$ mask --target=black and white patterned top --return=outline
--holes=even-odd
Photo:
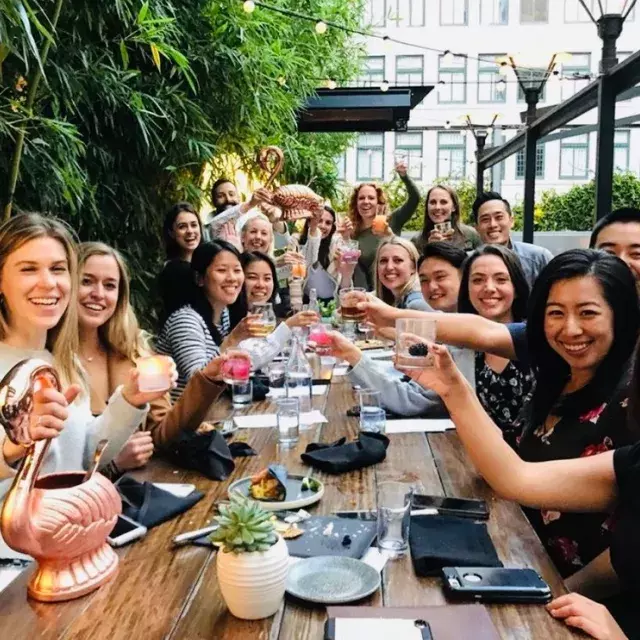
[[[221,314],[220,323],[215,325],[218,331],[223,339],[227,337],[231,330],[230,321],[230,316],[228,308],[225,307]]]
[[[476,392],[484,409],[502,431],[505,440],[511,447],[516,448],[516,439],[521,435],[521,427],[514,425],[523,407],[529,400],[533,392],[535,381],[533,373],[529,367],[518,361],[510,361],[501,373],[497,373],[487,365],[484,353],[476,353],[475,360]]]
[[[171,392],[172,400],[177,400],[182,393],[188,381],[193,374],[206,366],[211,359],[220,353],[219,347],[215,342],[201,315],[189,306],[184,306],[170,315],[156,341],[156,349],[158,353],[171,356],[176,364],[178,374],[177,387]],[[228,312],[227,314],[227,328],[229,323]]]

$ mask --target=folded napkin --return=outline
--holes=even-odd
[[[389,445],[389,439],[382,434],[361,432],[356,441],[346,443],[346,438],[342,438],[330,444],[312,443],[308,445],[305,451],[301,456],[302,461],[321,471],[336,474],[359,469],[373,465],[384,460],[386,456],[386,450]]]
[[[502,567],[494,546],[490,538],[485,524],[474,522],[468,519],[445,516],[417,516],[411,518],[409,545],[416,575],[427,576],[437,574],[442,567],[463,567],[467,566]]]
[[[216,430],[200,434],[193,432],[181,432],[179,437],[163,450],[164,457],[177,466],[191,470],[196,470],[212,480],[225,480],[235,469],[234,457],[252,456],[257,454],[248,444],[241,442],[235,442],[228,445],[221,433]]]
[[[126,475],[118,480],[115,485],[121,497],[123,514],[150,529],[184,512],[190,508],[202,498],[204,494],[198,491],[194,491],[186,497],[178,497],[153,485],[150,481],[141,483]]]

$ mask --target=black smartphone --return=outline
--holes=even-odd
[[[412,502],[412,509],[436,508],[441,515],[447,515],[484,520],[489,519],[489,509],[487,503],[482,500],[467,499],[437,496],[414,494]]]
[[[444,567],[442,571],[445,591],[452,598],[485,602],[506,603],[548,603],[551,599],[551,590],[548,584],[533,569],[525,568],[457,567]]]
[[[341,518],[356,519],[366,521],[377,521],[377,512],[369,510],[354,510],[352,511],[336,511],[334,515]]]

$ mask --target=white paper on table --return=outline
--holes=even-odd
[[[422,640],[422,629],[415,627],[415,619],[373,618],[343,618],[337,617],[335,621],[335,640],[351,640],[355,638],[367,638],[367,640],[386,640],[395,637],[405,640]]]
[[[256,415],[234,416],[234,422],[238,428],[271,428],[277,426],[277,418],[276,414],[256,414]],[[312,410],[312,411],[300,414],[300,424],[309,424],[324,423],[328,422],[325,416],[318,410]]]
[[[333,368],[333,377],[342,377],[346,375],[348,371],[350,365],[347,364],[343,365],[339,365]]]
[[[286,388],[270,388],[270,389],[267,395],[268,398],[275,398],[284,397],[288,394]],[[322,396],[326,394],[329,388],[329,385],[312,385],[312,396]],[[306,387],[295,387],[289,390],[291,397],[301,397],[308,395]]]
[[[402,419],[398,420],[386,420],[386,434],[401,433],[411,433],[415,432],[432,433],[443,432],[455,429],[455,424],[449,419]]]
[[[367,350],[363,352],[371,359],[376,359],[389,358],[394,357],[395,351],[390,349],[385,349],[383,350]]]
[[[374,568],[376,571],[381,572],[386,564],[389,557],[381,553],[377,547],[370,547],[365,553],[361,560],[365,563]],[[291,566],[303,558],[294,556],[290,556],[290,564]]]

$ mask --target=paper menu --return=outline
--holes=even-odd
[[[235,416],[234,421],[238,428],[272,428],[277,426],[277,418],[276,414],[253,414],[255,415]],[[300,424],[311,424],[324,423],[328,422],[325,416],[318,410],[312,410],[312,411],[300,414]]]
[[[402,419],[398,420],[386,420],[386,434],[403,433],[437,433],[455,429],[455,424],[449,419]]]
[[[267,395],[268,398],[276,398],[285,397],[287,393],[286,388],[270,388],[270,389]],[[312,396],[321,396],[326,394],[329,388],[329,385],[312,385]],[[301,397],[307,395],[305,387],[296,387],[289,390],[290,397]]]

